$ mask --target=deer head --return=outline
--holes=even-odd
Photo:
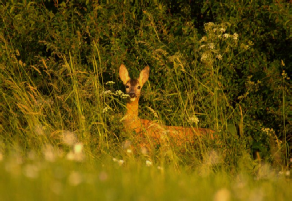
[[[146,66],[140,73],[139,78],[135,79],[131,79],[129,76],[129,74],[127,69],[123,63],[120,67],[119,71],[119,75],[124,84],[126,88],[126,94],[128,94],[130,98],[130,101],[134,101],[137,99],[139,99],[141,90],[144,84],[148,79],[149,77],[149,73],[150,69],[149,66]]]

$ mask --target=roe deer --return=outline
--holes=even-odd
[[[148,80],[150,68],[147,66],[141,71],[138,79],[131,79],[128,72],[127,68],[122,64],[119,70],[119,75],[126,89],[126,94],[129,94],[128,100],[126,106],[127,110],[126,114],[123,119],[124,128],[128,132],[134,132],[137,134],[134,138],[138,139],[138,143],[142,146],[148,149],[152,146],[160,145],[167,140],[172,144],[176,146],[180,146],[187,142],[193,143],[198,136],[202,135],[206,135],[213,139],[214,131],[210,129],[198,128],[185,127],[173,126],[168,126],[162,125],[153,121],[138,118],[138,112],[140,93],[144,83]]]

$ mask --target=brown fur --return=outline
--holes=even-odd
[[[176,146],[181,146],[187,143],[194,143],[197,138],[202,135],[209,136],[212,140],[213,138],[214,131],[210,129],[198,128],[183,127],[175,126],[168,126],[162,125],[153,121],[138,118],[138,112],[140,92],[143,85],[148,80],[150,68],[147,66],[142,70],[138,79],[131,79],[125,66],[121,64],[119,74],[121,79],[126,86],[126,93],[130,95],[126,104],[127,110],[126,114],[123,120],[124,127],[127,132],[135,132],[137,141],[142,147],[146,147],[148,150],[152,146],[160,145],[165,142],[169,142]],[[134,99],[131,97],[135,97]]]

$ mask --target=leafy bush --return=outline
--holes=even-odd
[[[150,80],[143,89],[143,97],[140,103],[140,116],[149,119],[157,119],[168,125],[195,126],[212,128],[219,133],[220,141],[216,146],[224,153],[226,164],[236,164],[243,150],[258,151],[269,160],[276,158],[275,153],[285,152],[285,159],[289,158],[291,139],[291,67],[291,27],[289,23],[291,11],[289,3],[279,2],[209,2],[199,1],[194,4],[181,1],[171,1],[143,2],[133,1],[110,4],[86,1],[71,1],[59,3],[48,1],[41,3],[34,1],[19,3],[9,1],[1,6],[0,13],[2,17],[1,33],[0,82],[1,86],[0,107],[1,138],[8,143],[18,143],[30,149],[49,142],[60,146],[60,134],[67,130],[75,132],[93,152],[114,151],[111,145],[122,142],[120,121],[123,108],[123,99],[118,96],[115,91],[123,89],[117,73],[119,65],[123,62],[135,76],[146,64],[151,67]],[[188,120],[193,117],[198,117],[199,123],[194,125]],[[109,81],[114,81],[115,85],[105,85]],[[237,125],[240,132],[235,132]],[[274,152],[270,156],[270,148]]]

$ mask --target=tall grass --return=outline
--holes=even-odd
[[[281,70],[289,66],[275,54],[274,61],[263,54],[258,41],[246,34],[247,29],[240,29],[236,20],[245,19],[245,8],[235,19],[207,22],[201,27],[195,27],[191,5],[181,3],[182,15],[169,4],[160,2],[151,9],[134,7],[121,3],[113,5],[93,3],[87,4],[63,3],[51,10],[42,4],[14,4],[12,0],[0,8],[4,20],[1,28],[0,91],[0,200],[82,200],[86,199],[115,200],[176,200],[180,199],[223,200],[289,200],[292,194],[290,188],[291,183],[289,154],[291,94],[291,82],[288,74]],[[194,144],[185,143],[182,147],[168,145],[157,147],[148,155],[124,147],[123,142],[136,136],[124,131],[121,121],[126,110],[122,84],[118,77],[118,68],[123,62],[130,71],[131,77],[137,77],[139,71],[146,65],[150,66],[150,80],[143,86],[139,117],[167,125],[210,128],[216,131],[217,138],[213,140],[198,139]],[[18,17],[17,13],[27,17],[32,26]],[[225,8],[232,14],[235,10]],[[258,158],[252,157],[256,150]],[[12,31],[6,27],[17,27]]]
[[[0,168],[2,181],[0,184],[0,198],[3,200],[69,200],[92,200],[96,199],[109,200],[127,200],[131,199],[135,200],[139,199],[148,200],[176,200],[180,199],[191,200],[195,199],[222,200],[290,200],[291,195],[290,182],[286,172],[279,174],[272,169],[269,165],[263,166],[261,174],[256,176],[252,176],[243,169],[234,173],[226,172],[223,168],[215,172],[209,171],[204,167],[200,168],[190,168],[186,167],[180,168],[169,166],[162,166],[158,164],[145,163],[145,161],[140,159],[136,159],[132,156],[126,156],[112,160],[111,156],[104,156],[96,160],[91,160],[87,158],[80,161],[72,160],[57,149],[45,149],[43,153],[45,157],[33,151],[29,152],[27,156],[23,157],[21,151],[16,149],[8,155],[1,159],[1,163]]]

